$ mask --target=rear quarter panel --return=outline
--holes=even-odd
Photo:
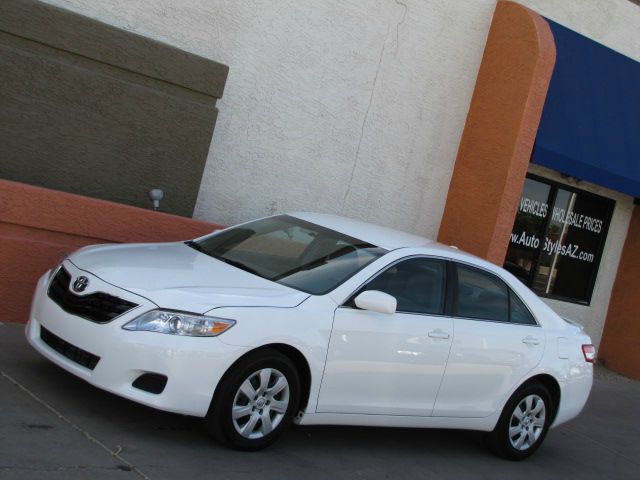
[[[547,347],[543,358],[538,368],[531,372],[528,378],[543,374],[549,375],[556,379],[560,387],[560,402],[557,408],[552,428],[574,418],[582,411],[588,399],[593,384],[593,364],[586,362],[582,352],[582,345],[591,343],[590,338],[575,327],[568,325],[564,328],[547,329]]]

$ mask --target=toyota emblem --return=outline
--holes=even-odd
[[[72,287],[75,292],[83,292],[87,287],[89,283],[89,279],[87,277],[83,276],[79,276],[74,282]]]

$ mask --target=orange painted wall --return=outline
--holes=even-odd
[[[0,321],[23,323],[27,321],[32,294],[38,278],[46,271],[57,263],[64,254],[86,245],[100,243],[176,241],[193,238],[207,233],[220,226],[191,219],[37,187],[8,181],[0,180],[0,304],[3,310]]]
[[[609,368],[622,374],[633,378],[640,379],[640,207],[635,206],[619,265],[616,279],[613,288],[599,353],[599,359]]]
[[[496,7],[459,149],[438,237],[441,242],[455,245],[499,265],[503,264],[538,126],[555,61],[555,43],[548,23],[536,13],[514,2],[499,1]]]

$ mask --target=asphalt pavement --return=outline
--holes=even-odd
[[[23,333],[24,325],[0,324],[0,479],[153,479],[354,479],[499,479],[526,478],[549,479],[640,479],[640,382],[627,379],[598,367],[593,391],[586,409],[577,419],[552,430],[537,454],[523,462],[511,462],[495,457],[484,448],[482,433],[447,430],[395,429],[351,427],[291,427],[275,445],[261,452],[247,453],[228,450],[209,439],[203,430],[199,419],[157,411],[120,398],[91,386],[47,361],[28,346]]]

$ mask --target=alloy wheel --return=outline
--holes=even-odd
[[[275,430],[282,421],[289,405],[290,389],[287,379],[283,373],[273,368],[263,368],[253,373],[242,382],[236,393],[233,401],[231,414],[235,430],[243,437],[250,439],[259,439],[265,437]]]
[[[516,406],[510,418],[508,433],[510,443],[513,448],[520,451],[525,451],[532,447],[538,440],[544,430],[545,424],[546,409],[544,400],[539,396],[535,394],[530,394],[523,398]]]

